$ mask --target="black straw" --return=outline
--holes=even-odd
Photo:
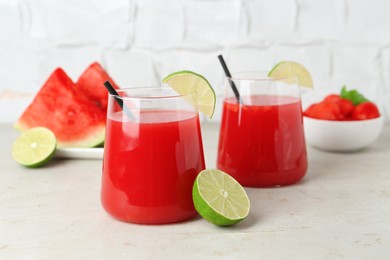
[[[226,76],[226,77],[230,78],[228,80],[231,87],[236,98],[239,104],[240,103],[241,103],[240,95],[238,90],[235,84],[231,78],[231,75],[227,66],[222,55],[218,55],[218,58],[222,66]]]
[[[134,120],[135,118],[131,111],[123,104],[123,100],[119,98],[119,95],[115,89],[110,83],[111,82],[107,81],[103,83],[105,87],[111,95],[114,95],[115,100],[120,107],[129,119]]]

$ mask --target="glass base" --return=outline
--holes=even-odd
[[[102,201],[102,205],[104,209],[110,216],[119,221],[137,224],[156,225],[163,224],[167,224],[185,221],[190,219],[194,217],[198,214],[195,209],[184,209],[180,208],[176,205],[161,207],[143,207],[127,205],[125,207],[121,207],[117,205],[105,205],[104,201]]]
[[[223,171],[227,173],[237,180],[241,185],[247,187],[260,188],[281,187],[291,185],[296,183],[302,180],[306,173],[307,169],[302,169],[283,172],[273,173],[240,173],[222,166],[218,165],[218,169]]]

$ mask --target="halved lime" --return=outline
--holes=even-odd
[[[310,72],[302,65],[296,62],[290,61],[283,61],[276,64],[268,74],[269,78],[280,79],[287,79],[292,77],[297,76],[298,80],[298,84],[302,87],[313,88],[313,81]]]
[[[182,95],[192,94],[194,98],[190,102],[202,112],[211,118],[215,110],[216,96],[214,91],[207,79],[201,75],[191,71],[185,70],[172,73],[165,77],[162,81],[167,84],[177,92]]]
[[[14,160],[27,167],[38,167],[44,164],[51,159],[55,152],[57,143],[56,138],[53,132],[47,128],[41,127],[36,127],[25,131],[17,138],[13,144],[12,149],[12,156]]]
[[[219,170],[213,169],[206,169],[199,173],[195,181],[193,188],[193,200],[195,208],[202,217],[214,224],[220,226],[227,226],[235,224],[243,220],[248,216],[250,208],[250,201],[243,187],[231,176]]]

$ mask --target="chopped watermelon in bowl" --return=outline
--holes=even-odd
[[[74,83],[69,77],[61,68],[57,68],[48,78],[34,98],[32,102],[25,110],[14,125],[16,129],[22,132],[28,129],[40,126],[50,129],[56,136],[58,143],[58,148],[71,147],[94,147],[104,143],[107,105],[107,92],[103,85],[104,81],[108,79],[114,82],[98,63],[93,63],[81,76],[78,82]]]
[[[382,130],[384,123],[384,119],[375,103],[371,102],[355,90],[347,91],[344,86],[340,94],[331,94],[327,96],[320,102],[310,105],[304,112],[304,120],[305,134],[307,142],[313,146],[326,151],[346,152],[359,150],[367,146],[376,140],[379,136]]]

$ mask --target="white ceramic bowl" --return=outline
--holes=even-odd
[[[359,150],[367,146],[376,140],[381,133],[384,123],[384,119],[382,115],[378,118],[366,120],[348,121],[335,121],[316,119],[304,116],[304,122],[305,136],[306,140],[309,144],[322,150],[338,152],[347,152]]]

